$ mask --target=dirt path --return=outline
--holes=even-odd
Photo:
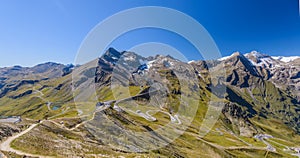
[[[0,150],[4,151],[11,152],[15,153],[19,155],[24,155],[33,157],[48,158],[47,156],[36,155],[34,154],[27,153],[11,148],[10,144],[16,139],[29,132],[41,123],[42,123],[41,121],[40,123],[34,124],[33,123],[30,127],[23,131],[11,137],[10,137],[0,144]]]

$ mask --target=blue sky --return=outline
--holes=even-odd
[[[197,0],[191,1],[179,0],[93,0],[0,0],[0,67],[16,65],[31,66],[40,63],[50,61],[65,63],[73,63],[78,49],[82,41],[91,29],[104,19],[120,11],[134,7],[145,6],[160,6],[172,8],[185,13],[194,18],[206,28],[217,44],[223,56],[228,55],[235,51],[239,51],[244,53],[255,50],[268,54],[276,56],[281,55],[285,56],[300,55],[300,21],[298,4],[298,0]],[[168,44],[183,52],[186,57],[190,60],[202,58],[198,55],[193,54],[193,47],[180,37],[169,32],[156,29],[143,29],[128,33],[113,42],[112,46],[119,50],[123,50],[128,49],[140,43],[149,42],[159,42]]]

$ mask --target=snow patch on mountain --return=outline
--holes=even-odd
[[[152,61],[147,62],[147,64],[146,64],[148,69],[150,69],[155,61],[156,60],[152,60]]]
[[[192,60],[187,63],[189,64],[197,62],[194,60]]]
[[[124,57],[124,60],[127,61],[134,61],[135,59],[136,58],[132,56],[131,56]]]
[[[238,55],[236,54],[241,54],[238,52],[234,52],[233,54],[229,56],[225,56],[217,60],[219,61],[223,61],[231,58],[232,57]]]
[[[231,57],[232,57],[232,55],[230,56],[225,56],[221,58],[217,60],[222,61],[229,59]]]

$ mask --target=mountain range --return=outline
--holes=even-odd
[[[237,52],[229,56],[214,60],[207,60],[191,61],[186,63],[169,56],[158,55],[149,57],[144,57],[133,52],[125,51],[121,52],[110,47],[101,57],[83,65],[66,65],[54,63],[46,63],[31,67],[25,67],[17,66],[0,68],[0,116],[4,118],[21,115],[22,121],[18,123],[0,122],[0,151],[8,157],[24,155],[35,157],[51,156],[58,157],[169,157],[292,157],[297,156],[300,142],[300,57],[274,57],[254,51],[244,54]],[[33,128],[14,139],[5,146],[5,142],[12,136],[29,128]],[[206,118],[216,118],[206,125],[211,127],[208,132],[200,136],[207,128],[203,126]],[[222,103],[222,106],[215,106],[215,112],[210,106],[211,100]],[[174,129],[180,134],[173,140]],[[126,136],[120,136],[125,131],[129,131]]]

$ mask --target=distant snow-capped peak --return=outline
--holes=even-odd
[[[286,64],[283,63],[288,63],[300,58],[300,56],[292,56],[288,57],[280,56],[270,56],[266,54],[261,53],[257,51],[252,51],[249,53],[247,53],[243,55],[241,53],[237,52],[233,53],[232,55],[223,57],[217,60],[220,61],[224,61],[229,60],[229,59],[238,55],[242,55],[243,56],[253,64],[251,65],[257,66],[270,67],[268,68],[276,67],[280,67]]]
[[[260,61],[265,60],[269,62],[270,62],[275,60],[287,63],[293,61],[297,59],[300,59],[300,56],[292,56],[288,57],[282,56],[270,56],[266,54],[261,53],[257,51],[252,51],[252,52],[244,54],[244,56],[250,60],[250,61],[254,62],[254,59],[258,60],[255,62],[262,62]],[[240,52],[237,52],[233,53],[233,54],[229,56],[225,56],[217,60],[222,61],[229,59],[239,53]]]
[[[251,57],[251,56],[259,59],[266,58],[270,58],[270,56],[256,51],[255,50],[249,53],[247,53],[244,55],[248,58]]]
[[[285,63],[293,61],[300,58],[300,56],[292,56],[288,57],[280,56],[272,56],[272,58],[283,62],[287,62]]]

